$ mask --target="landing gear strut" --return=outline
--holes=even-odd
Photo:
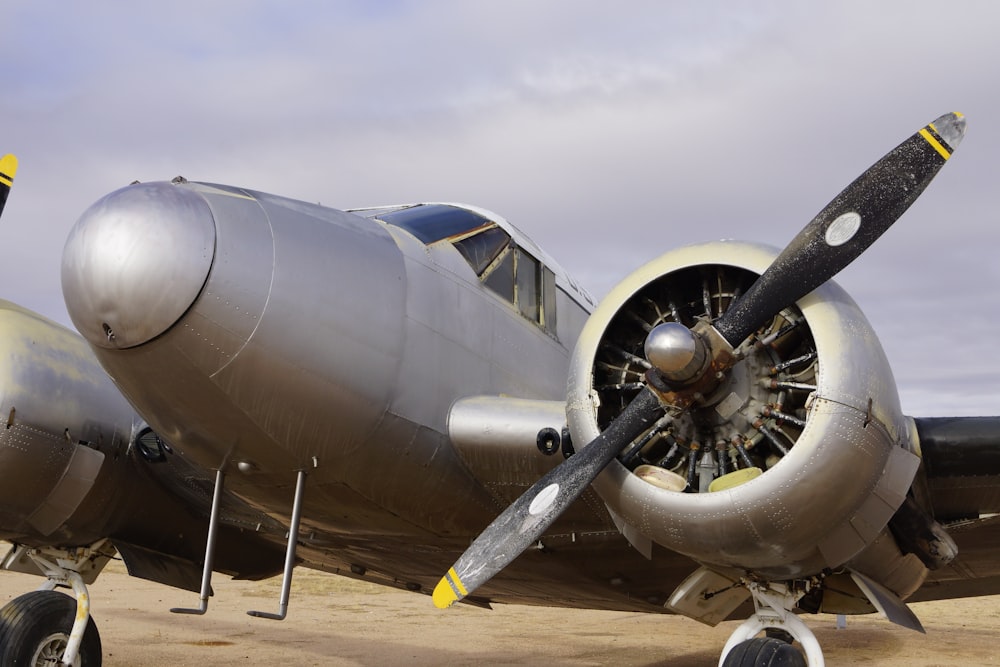
[[[802,592],[792,592],[786,585],[773,583],[768,585],[752,583],[747,586],[753,597],[756,613],[736,629],[727,642],[720,657],[719,667],[806,667],[824,667],[825,663],[819,643],[809,628],[792,611]],[[800,643],[805,654],[805,660],[798,650],[775,636],[789,636]],[[757,634],[768,631],[768,637],[756,638]]]

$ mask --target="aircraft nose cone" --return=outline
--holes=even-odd
[[[62,288],[69,314],[78,331],[94,345],[106,348],[126,348],[140,345],[163,333],[182,317],[198,296],[207,279],[214,258],[216,231],[212,211],[201,195],[182,185],[161,182],[129,186],[107,195],[85,211],[73,228],[65,245],[62,264]]]

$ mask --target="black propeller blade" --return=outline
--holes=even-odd
[[[762,276],[714,325],[726,342],[735,347],[779,312],[834,276],[870,246],[912,204],[965,136],[965,119],[960,113],[942,115],[882,158],[837,196],[824,210],[798,234]],[[483,531],[436,586],[433,595],[435,605],[444,609],[488,581],[538,539],[620,451],[654,423],[663,409],[659,398],[647,386],[599,436],[540,479]]]
[[[940,117],[907,139],[877,162],[843,190],[798,234],[736,304],[713,325],[729,344],[735,347],[779,312],[834,276],[860,255],[896,221],[924,190],[963,139],[966,123],[962,114],[952,113]]]
[[[540,537],[543,532],[576,500],[598,474],[622,448],[652,426],[662,411],[659,399],[649,390],[643,389],[624,410],[600,435],[563,463],[550,471],[523,494],[483,531],[435,587],[433,601],[437,607],[445,608],[464,597],[498,573]]]
[[[15,156],[11,154],[7,154],[0,158],[0,213],[1,215],[4,207],[13,182],[17,167],[17,160]]]

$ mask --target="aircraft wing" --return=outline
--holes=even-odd
[[[926,582],[913,596],[914,601],[995,594],[1000,593],[1000,564],[996,557],[1000,542],[1000,419],[993,417],[956,417],[952,418],[918,418],[914,420],[922,455],[922,474],[914,485],[914,495],[920,497],[953,538],[957,546],[957,556],[942,568],[931,571]]]

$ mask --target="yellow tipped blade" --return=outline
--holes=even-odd
[[[17,159],[13,154],[8,154],[0,158],[0,214],[2,212],[12,185],[17,168]]]
[[[8,154],[0,158],[0,183],[8,188],[11,186],[16,173],[18,163],[16,157],[12,154]]]
[[[467,594],[466,590],[454,569],[452,567],[445,576],[439,582],[432,593],[432,599],[436,607],[443,609],[449,607],[459,600],[459,594],[463,597]]]

